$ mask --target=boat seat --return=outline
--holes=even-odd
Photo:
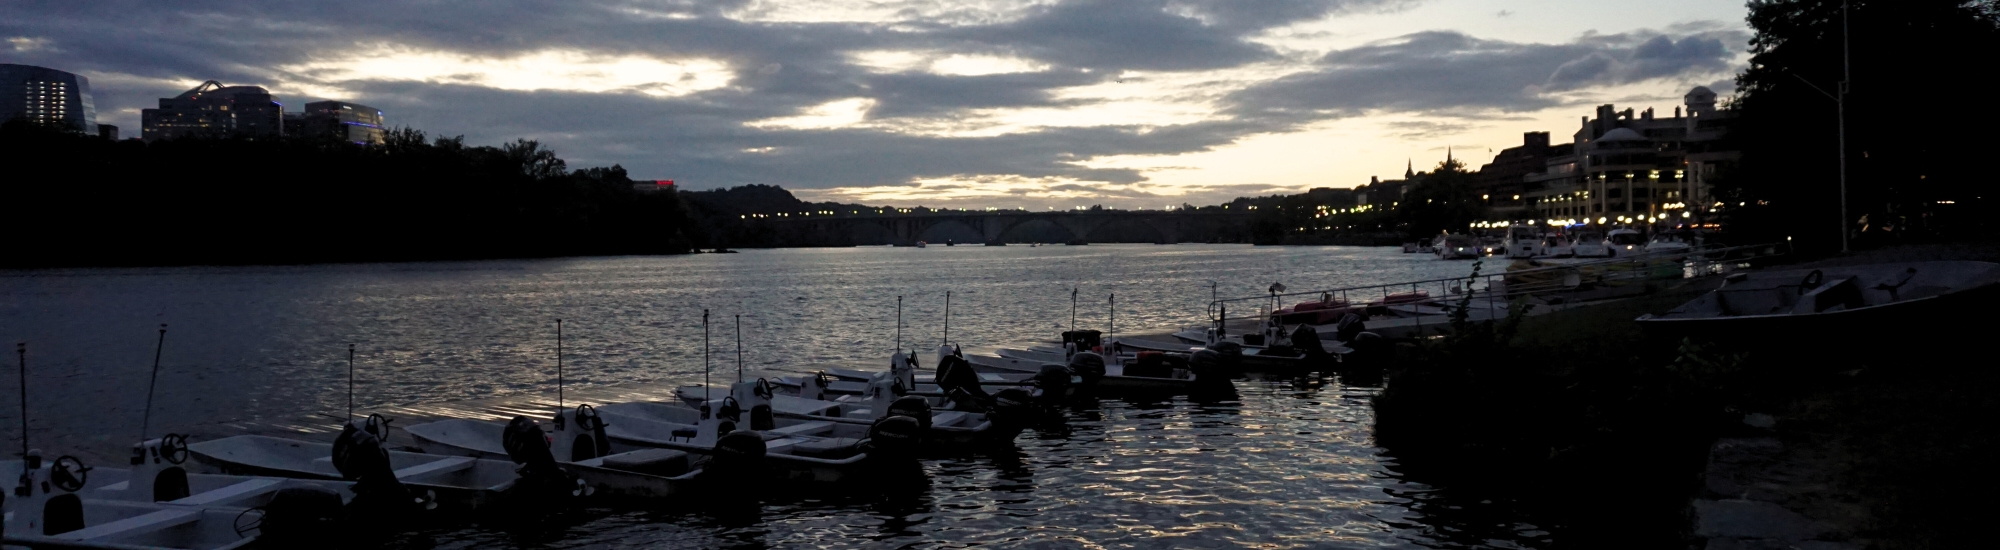
[[[677,428],[670,431],[668,441],[673,441],[677,439],[682,439],[690,442],[700,434],[698,428]]]
[[[816,421],[812,422],[804,422],[788,426],[779,427],[765,431],[769,433],[774,433],[786,436],[811,435],[830,430],[835,426],[832,422]]]
[[[788,453],[793,455],[827,459],[839,459],[851,456],[858,452],[857,447],[860,441],[853,438],[827,438],[815,440],[804,441],[791,445]]]
[[[1835,281],[1828,282],[1802,295],[1794,306],[1793,313],[1797,314],[1826,312],[1863,307],[1865,304],[1857,276],[1848,276]]]
[[[686,452],[668,449],[652,448],[608,455],[599,459],[602,466],[611,469],[641,472],[686,472],[689,468],[689,456]]]
[[[782,414],[805,415],[823,415],[828,410],[840,407],[838,403],[828,401],[807,399],[788,396],[775,396],[772,401],[772,406],[775,412]]]
[[[185,510],[162,510],[63,533],[56,538],[72,540],[102,539],[136,531],[155,531],[193,522],[200,518],[201,509],[187,509]]]
[[[397,470],[393,473],[397,479],[406,481],[416,477],[433,474],[453,472],[472,468],[476,463],[475,459],[467,457],[451,457]]]
[[[169,502],[173,504],[186,505],[207,505],[225,502],[238,498],[270,491],[282,483],[282,479],[261,478],[243,481],[224,487],[175,500]]]
[[[931,426],[936,427],[941,427],[954,426],[965,421],[969,414],[964,412],[956,411],[946,411],[933,414]]]

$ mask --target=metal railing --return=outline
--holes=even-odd
[[[1539,267],[1518,270],[1504,264],[1476,275],[1405,282],[1300,291],[1273,292],[1266,295],[1212,300],[1207,309],[1209,327],[1226,327],[1229,321],[1267,322],[1276,311],[1283,325],[1332,323],[1346,313],[1362,313],[1372,330],[1380,326],[1396,326],[1417,334],[1448,324],[1448,316],[1463,305],[1474,322],[1504,316],[1516,300],[1525,298],[1537,306],[1562,306],[1644,294],[1652,281],[1690,279],[1725,274],[1748,266],[1750,260],[1781,255],[1790,251],[1784,243],[1715,247],[1666,252],[1641,252],[1600,260],[1553,263]],[[1296,311],[1298,303],[1322,303],[1321,309]],[[1378,319],[1388,316],[1387,325]]]

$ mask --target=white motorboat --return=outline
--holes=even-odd
[[[1647,242],[1643,234],[1636,230],[1622,228],[1612,230],[1606,233],[1604,244],[1608,252],[1608,256],[1631,255],[1644,253]]]
[[[31,451],[21,460],[4,461],[0,468],[19,484],[5,498],[4,527],[0,527],[6,545],[42,548],[223,550],[247,547],[259,538],[256,532],[238,532],[235,521],[247,512],[245,508],[164,504],[90,498],[82,496],[125,481],[130,472],[107,468],[96,476],[76,458],[65,456],[46,462],[38,451]],[[99,477],[103,480],[93,484],[91,477]]]
[[[1142,365],[1135,360],[1129,364],[1114,357],[1108,360],[1097,352],[1079,351],[1071,354],[1038,352],[999,349],[1000,357],[978,356],[966,357],[975,369],[988,372],[1008,371],[1026,373],[1038,373],[1038,377],[1053,377],[1058,373],[1073,374],[1082,388],[1093,388],[1103,393],[1139,392],[1144,393],[1182,393],[1192,391],[1208,383],[1226,383],[1228,379],[1214,374],[1203,376],[1184,366],[1177,368],[1162,361],[1151,361]]]
[[[1566,258],[1575,255],[1575,251],[1568,236],[1558,233],[1550,233],[1544,237],[1541,246],[1543,255],[1558,258]]]
[[[669,449],[645,449],[599,455],[596,446],[602,435],[600,420],[590,405],[579,405],[575,410],[564,412],[555,432],[543,432],[552,456],[567,470],[595,489],[595,493],[608,496],[632,498],[658,498],[688,493],[701,473],[706,457]],[[468,419],[449,419],[404,427],[425,453],[503,460],[512,458],[507,448],[506,434],[511,424]],[[539,424],[518,416],[514,423],[525,421],[535,425],[537,432],[542,429]]]
[[[771,408],[778,426],[783,427],[803,422],[832,422],[866,427],[894,413],[913,414],[919,413],[909,403],[900,411],[894,403],[899,399],[921,397],[928,408],[929,422],[924,431],[924,442],[962,445],[976,442],[990,435],[1006,435],[1005,430],[995,430],[997,420],[1012,411],[998,404],[1025,401],[1030,398],[1026,391],[1033,384],[1012,384],[1000,387],[1022,392],[1020,397],[997,400],[987,393],[983,383],[988,379],[1002,379],[1001,375],[975,373],[955,348],[940,346],[939,370],[933,378],[945,384],[917,382],[915,363],[898,350],[891,358],[892,369],[886,373],[873,373],[858,395],[833,395],[827,389],[833,377],[811,376],[794,378],[789,386],[774,383],[771,387],[789,390],[793,395],[771,392]],[[700,386],[677,388],[676,395],[690,407],[699,407],[708,400]],[[909,392],[901,389],[910,387],[929,388],[929,392]]]
[[[1504,243],[1505,254],[1509,258],[1531,258],[1546,254],[1542,247],[1544,238],[1542,233],[1532,226],[1520,225],[1513,225],[1508,228]]]
[[[1688,252],[1699,245],[1699,237],[1691,233],[1678,231],[1664,231],[1656,234],[1645,246],[1645,251],[1650,254],[1658,254],[1665,255]]]
[[[1764,338],[1807,337],[1829,338],[1864,330],[1875,331],[1912,324],[1910,319],[1955,318],[2000,290],[2000,264],[1968,261],[1932,261],[1763,272],[1740,272],[1726,276],[1723,286],[1660,315],[1643,315],[1636,320],[1647,329],[1681,334],[1733,335],[1756,334]]]
[[[1428,254],[1435,254],[1440,243],[1441,237],[1436,239],[1423,239],[1419,241],[1419,253]]]
[[[1575,236],[1571,244],[1572,254],[1575,258],[1583,258],[1612,257],[1611,247],[1605,242],[1604,234],[1594,231],[1579,231]]]
[[[1419,252],[1419,245],[1415,242],[1407,242],[1402,244],[1402,253],[1415,253]]]
[[[612,452],[648,448],[661,448],[693,453],[719,455],[725,452],[720,446],[723,439],[740,430],[763,440],[762,463],[794,480],[837,482],[862,474],[873,460],[892,461],[913,456],[922,431],[920,418],[887,419],[858,429],[851,424],[820,421],[778,426],[770,394],[757,389],[753,380],[736,384],[730,394],[713,400],[714,406],[690,407],[677,403],[635,402],[603,405],[597,412],[604,418]]]
[[[1440,237],[1436,249],[1438,257],[1445,260],[1462,259],[1474,259],[1480,257],[1483,251],[1481,243],[1477,238],[1470,235],[1456,234],[1450,234]]]
[[[414,492],[421,491],[437,502],[454,510],[474,510],[498,500],[501,494],[514,487],[520,475],[514,463],[502,461],[385,450],[389,475],[378,481],[399,483]],[[213,473],[333,480],[349,479],[335,463],[334,445],[265,436],[243,435],[189,444],[188,449],[195,467]]]

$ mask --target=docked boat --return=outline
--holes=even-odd
[[[628,498],[658,498],[687,494],[700,475],[706,459],[681,451],[662,449],[641,449],[618,453],[600,453],[600,442],[605,440],[602,423],[590,405],[584,404],[557,417],[555,432],[545,432],[539,424],[522,416],[506,423],[467,419],[449,419],[404,427],[425,453],[508,461],[522,454],[521,444],[536,444],[514,434],[521,431],[546,443],[551,457],[601,495]]]
[[[375,486],[386,492],[408,491],[413,499],[427,499],[455,510],[473,510],[498,501],[501,495],[514,487],[521,476],[514,463],[501,461],[385,450],[377,442],[371,446],[388,459],[384,464],[373,464],[372,453],[354,451],[355,443],[342,443],[342,452],[337,457],[334,444],[301,441],[267,436],[243,435],[188,444],[188,451],[195,467],[212,473],[331,480],[357,480],[356,491],[369,492]],[[354,441],[345,434],[358,431],[350,425],[343,433],[343,440]]]
[[[1581,231],[1576,234],[1571,244],[1572,256],[1579,258],[1600,258],[1612,256],[1611,248],[1605,241],[1605,237],[1602,233],[1594,231]]]
[[[105,469],[96,476],[75,457],[63,456],[52,461],[44,460],[38,451],[31,451],[21,460],[4,461],[0,466],[18,484],[4,499],[4,525],[0,529],[5,545],[40,548],[226,550],[246,547],[256,542],[260,535],[256,531],[239,532],[235,523],[248,509],[236,507],[167,504],[84,497],[109,485],[127,481],[124,469]],[[95,484],[90,477],[101,478]]]
[[[1470,235],[1456,234],[1449,234],[1440,237],[1436,250],[1438,257],[1445,260],[1462,259],[1474,259],[1480,257],[1483,248],[1479,239]]]
[[[1559,258],[1567,258],[1576,254],[1569,237],[1560,233],[1550,233],[1544,237],[1541,244],[1543,256]]]
[[[775,425],[781,428],[823,422],[845,425],[844,432],[865,434],[866,428],[893,414],[913,415],[928,414],[928,420],[923,427],[923,444],[952,446],[972,444],[991,436],[1004,435],[1005,415],[1010,412],[1005,404],[1028,400],[1026,389],[1009,387],[1022,395],[1008,399],[997,399],[978,384],[953,376],[961,368],[965,376],[977,376],[962,359],[948,355],[940,359],[939,378],[949,390],[932,383],[930,395],[918,395],[898,388],[922,387],[916,380],[915,366],[899,352],[892,361],[906,366],[872,375],[863,392],[856,395],[833,395],[825,390],[830,377],[800,377],[792,388],[798,394],[788,395],[767,390]],[[677,397],[696,410],[709,400],[699,387],[677,389]],[[925,409],[916,409],[910,398],[923,399]],[[784,388],[772,383],[771,388]]]
[[[1513,225],[1508,228],[1504,243],[1505,254],[1509,258],[1523,259],[1532,258],[1547,254],[1542,247],[1544,238],[1541,232],[1532,226],[1520,225]]]
[[[1649,330],[1680,334],[1744,334],[1828,337],[1863,330],[1904,325],[1927,316],[1953,318],[1972,308],[1968,300],[1986,300],[2000,290],[2000,264],[1968,261],[1939,261],[1878,264],[1818,269],[1736,273],[1726,276],[1721,287],[1660,315],[1643,315],[1636,320]]]
[[[1664,231],[1656,234],[1645,246],[1645,251],[1650,254],[1668,255],[1688,252],[1699,246],[1699,237],[1693,233],[1678,231]]]
[[[837,482],[857,477],[875,464],[904,460],[914,456],[923,431],[921,423],[928,415],[890,417],[862,427],[827,421],[789,423],[779,427],[769,391],[760,389],[753,380],[735,384],[728,395],[707,396],[702,407],[691,407],[678,403],[635,402],[603,405],[596,410],[604,419],[611,453],[647,448],[660,448],[719,457],[738,454],[742,451],[724,439],[743,441],[761,440],[760,462],[773,471],[788,478],[807,481]]]
[[[1428,254],[1435,254],[1440,243],[1441,237],[1434,239],[1423,239],[1419,241],[1419,253]]]
[[[1415,242],[1404,242],[1401,247],[1403,253],[1417,253],[1419,250],[1419,245]]]
[[[1632,255],[1644,253],[1647,240],[1641,232],[1632,229],[1620,228],[1607,232],[1604,241],[1604,245],[1607,250],[1607,257],[1613,257],[1623,255]]]

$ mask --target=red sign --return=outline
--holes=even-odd
[[[656,180],[655,182],[656,186],[663,187],[670,187],[675,185],[674,180]]]

